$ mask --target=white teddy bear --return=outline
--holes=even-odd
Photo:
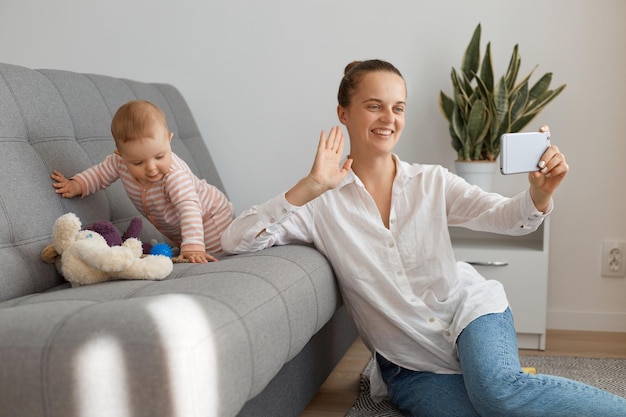
[[[118,279],[134,279],[161,280],[170,274],[173,269],[172,260],[168,257],[160,255],[150,255],[142,257],[142,244],[137,238],[129,238],[120,246],[109,246],[103,236],[91,230],[81,230],[82,225],[78,217],[73,213],[67,213],[58,218],[53,226],[52,245],[59,256],[55,263],[61,275],[75,287],[83,285]]]

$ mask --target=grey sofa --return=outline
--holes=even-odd
[[[0,63],[0,386],[0,417],[94,417],[298,416],[357,335],[342,303],[331,267],[320,253],[308,246],[280,246],[249,255],[232,256],[206,265],[176,264],[173,272],[165,281],[113,281],[71,289],[53,266],[40,261],[40,250],[50,242],[53,221],[66,212],[75,212],[84,224],[109,219],[123,231],[132,217],[138,215],[120,184],[83,199],[61,199],[52,189],[49,174],[54,167],[69,176],[103,159],[114,147],[109,128],[112,113],[123,103],[138,97],[152,101],[164,110],[174,135],[173,148],[199,176],[223,189],[220,178],[185,100],[174,86],[56,70],[36,70]],[[165,240],[144,220],[141,240]]]

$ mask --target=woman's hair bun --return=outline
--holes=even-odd
[[[344,70],[344,75],[347,75],[353,68],[363,62],[361,61],[353,61],[346,66]]]

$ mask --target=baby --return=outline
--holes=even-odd
[[[211,253],[222,252],[220,236],[233,219],[233,206],[219,189],[194,175],[186,163],[170,150],[173,134],[169,130],[164,113],[151,102],[136,99],[121,106],[113,117],[111,129],[116,146],[114,153],[106,157],[104,161],[68,179],[55,169],[51,175],[56,192],[65,198],[88,195],[107,187],[119,178],[135,207],[162,233],[180,248],[180,259],[195,263],[204,263],[217,260]]]

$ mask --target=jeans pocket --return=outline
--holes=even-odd
[[[401,373],[402,369],[401,367],[388,360],[381,355],[376,352],[376,358],[380,368],[382,377],[384,382],[388,385],[392,382],[392,380],[396,377]]]

